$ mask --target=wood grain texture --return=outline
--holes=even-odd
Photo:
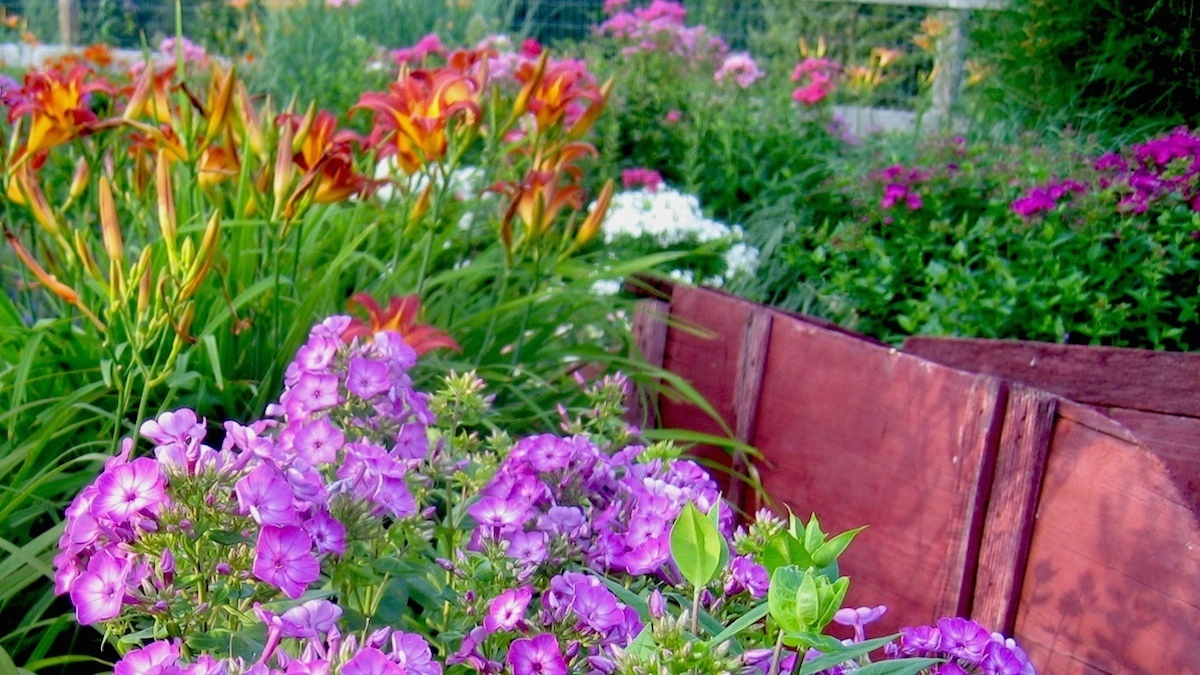
[[[653,367],[662,368],[664,361],[667,340],[670,303],[655,299],[645,299],[637,302],[632,323],[632,334],[634,347],[643,361]],[[645,386],[635,387],[629,391],[626,402],[626,421],[644,428],[655,428],[658,424],[658,403],[657,399],[658,383],[654,382]]]
[[[1037,387],[1075,401],[1105,407],[1114,407],[1200,418],[1200,396],[1195,395],[1200,376],[1200,353],[1172,353],[1133,349],[1000,340],[913,337],[905,341],[904,351],[956,368],[995,375]]]
[[[745,329],[737,370],[737,382],[735,406],[735,437],[743,443],[753,445],[765,366],[770,343],[770,331],[773,317],[769,310],[757,308],[751,311]],[[727,497],[730,503],[745,511],[747,506],[743,501],[746,483],[738,477],[745,475],[749,467],[745,454],[736,450],[731,459],[731,480]]]
[[[1040,489],[1054,420],[1057,398],[1047,392],[1014,384],[1009,394],[982,535],[971,616],[985,626],[1009,634],[1013,628]]]

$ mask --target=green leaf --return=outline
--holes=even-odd
[[[810,554],[818,550],[825,540],[824,533],[821,531],[816,514],[812,514],[804,532],[804,547]]]
[[[928,658],[908,658],[904,659],[893,659],[870,664],[855,671],[856,675],[916,675],[928,668],[944,662],[940,659]]]
[[[792,645],[801,645],[807,648],[811,647],[823,652],[830,652],[835,651],[843,646],[840,640],[823,634],[802,631],[802,632],[789,633],[785,636],[792,640]]]
[[[212,530],[207,533],[210,539],[219,544],[230,546],[237,545],[249,541],[242,534],[238,532],[218,530]]]
[[[797,617],[797,598],[803,578],[801,570],[793,565],[786,565],[776,569],[772,575],[768,591],[768,603],[770,614],[785,632],[797,632],[803,629]]]
[[[821,617],[821,600],[815,576],[807,571],[804,571],[802,580],[796,594],[796,614],[797,620],[802,628],[813,626],[818,623]]]
[[[690,501],[684,507],[672,528],[670,542],[672,556],[682,575],[693,587],[701,588],[707,585],[715,576],[719,569],[723,538],[708,518],[703,515]]]
[[[848,660],[855,659],[883,647],[897,638],[899,634],[895,634],[878,638],[851,645],[803,663],[798,675],[813,675],[838,665]]]
[[[842,606],[850,581],[849,577],[841,577],[830,585],[826,579],[822,579],[822,599],[821,603],[822,609],[821,616],[817,623],[817,628],[822,629],[832,621],[834,615]]]
[[[646,625],[642,630],[635,638],[624,650],[635,658],[643,659],[650,658],[656,650],[657,646],[653,638],[650,626]]]
[[[714,647],[730,639],[747,628],[756,623],[768,614],[770,610],[769,604],[764,602],[746,612],[722,631],[705,642],[706,646]]]
[[[856,536],[867,527],[863,526],[840,534],[820,545],[812,554],[812,559],[815,566],[819,568],[824,568],[834,564]]]

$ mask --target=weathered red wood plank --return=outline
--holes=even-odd
[[[770,342],[770,331],[772,323],[772,313],[766,309],[756,308],[751,311],[745,329],[737,371],[737,383],[735,407],[735,438],[743,443],[753,444],[765,365]],[[735,451],[731,461],[731,478],[728,496],[729,502],[744,510],[746,506],[743,502],[745,482],[738,478],[747,474],[748,466],[747,458],[741,451]]]
[[[1200,398],[1195,395],[1196,383],[1200,381],[1200,354],[1158,352],[1146,350],[1003,340],[913,337],[905,341],[904,351],[953,367],[1000,376],[1044,389],[1075,401],[1106,407],[1116,407],[1200,418]]]
[[[1177,483],[1185,502],[1200,515],[1200,419],[1123,409],[1108,409],[1108,414],[1135,434],[1164,464]]]
[[[1009,392],[1003,426],[982,536],[971,616],[984,625],[1007,634],[1011,631],[1014,623],[1048,448],[1055,417],[1056,398],[1042,391],[1015,384]]]
[[[1015,633],[1042,673],[1200,673],[1200,554],[1200,525],[1163,464],[1142,445],[1128,441],[1128,432],[1110,419],[1077,414],[1084,407],[1063,403],[1054,427],[1018,610]]]
[[[659,368],[663,366],[667,341],[670,304],[666,301],[654,299],[645,299],[637,302],[631,328],[634,345],[643,361],[652,366]],[[631,388],[626,403],[626,419],[631,423],[646,428],[655,428],[658,423],[658,402],[651,399],[656,396],[658,389],[657,383],[651,383],[647,386]]]

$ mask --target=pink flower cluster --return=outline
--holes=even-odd
[[[728,51],[728,45],[718,36],[709,35],[706,26],[700,25],[689,27],[685,24],[686,10],[682,4],[665,0],[653,0],[649,6],[615,13],[595,29],[598,34],[610,36],[628,43],[621,52],[627,54],[663,52],[694,61],[718,64]],[[625,6],[623,2],[606,5],[607,9],[614,10]]]
[[[127,605],[149,614],[168,611],[177,604],[194,602],[173,584],[176,563],[190,574],[216,575],[212,583],[247,589],[257,597],[270,598],[277,592],[296,600],[320,577],[322,560],[343,555],[352,536],[346,525],[368,519],[401,519],[416,512],[405,474],[430,451],[425,427],[433,422],[426,395],[415,390],[407,373],[417,356],[397,332],[384,331],[367,341],[342,341],[351,318],[337,315],[317,324],[285,374],[286,387],[279,403],[267,407],[271,417],[246,426],[228,421],[220,450],[205,444],[206,426],[190,409],[168,412],[142,425],[140,434],[154,443],[154,458],[130,459],[134,441],[126,439],[119,455],[107,461],[102,474],[76,497],[69,508],[56,562],[56,591],[70,594],[81,624],[93,624],[117,619]],[[190,557],[202,546],[179,546],[181,540],[201,538],[223,557],[214,561]]]
[[[645,168],[632,168],[622,170],[621,175],[623,187],[628,190],[631,189],[644,188],[651,192],[656,192],[663,184],[663,179],[660,173],[656,170]]]
[[[390,55],[397,65],[419,65],[430,55],[445,56],[447,49],[437,34],[432,33],[422,37],[413,47],[391,50]]]
[[[714,81],[722,85],[727,78],[732,78],[740,88],[745,89],[758,80],[765,76],[751,56],[745,52],[737,52],[728,55],[714,74]]]
[[[1021,197],[1013,201],[1010,206],[1013,212],[1024,218],[1028,219],[1039,213],[1052,211],[1063,199],[1086,192],[1086,186],[1075,180],[1053,180],[1044,185],[1031,188]]]
[[[884,192],[881,202],[882,209],[890,209],[902,203],[912,210],[919,210],[923,205],[923,201],[917,187],[931,176],[929,172],[919,168],[909,168],[899,164],[890,166],[875,174],[874,178],[884,184]]]
[[[1200,137],[1182,126],[1163,136],[1131,147],[1132,157],[1111,153],[1098,159],[1094,168],[1101,174],[1100,188],[1114,188],[1121,196],[1117,210],[1126,213],[1144,213],[1153,205],[1172,197],[1187,203],[1192,211],[1200,212]]]
[[[792,99],[797,102],[809,107],[813,107],[826,99],[836,89],[836,78],[841,69],[837,63],[825,58],[808,57],[798,64],[792,73],[791,80],[801,85],[792,92]]]
[[[188,63],[200,63],[204,61],[208,58],[208,54],[204,48],[185,37],[181,38],[181,42],[174,37],[169,37],[162,40],[159,45],[158,51],[169,60],[174,60],[177,55],[177,48],[182,47],[183,60]]]
[[[267,640],[262,654],[255,663],[239,657],[218,660],[203,654],[191,662],[182,657],[180,640],[161,640],[128,652],[115,666],[113,675],[328,675],[334,673],[341,675],[442,675],[442,666],[434,660],[428,642],[419,634],[396,631],[387,627],[374,631],[361,640],[355,635],[343,636],[335,624],[342,610],[327,600],[312,600],[278,615],[256,607],[255,613],[267,626]],[[294,639],[299,643],[294,657],[278,647],[283,639]]]

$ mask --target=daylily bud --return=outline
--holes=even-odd
[[[196,259],[191,266],[185,284],[181,290],[179,300],[183,301],[191,297],[199,287],[211,267],[216,250],[221,221],[220,212],[215,210],[205,229]]]
[[[176,333],[180,338],[188,342],[195,342],[195,339],[189,335],[190,328],[195,318],[195,307],[194,303],[189,303],[184,310],[179,322],[175,327]]]
[[[75,250],[86,272],[96,281],[103,284],[107,283],[90,249],[84,240],[81,231],[77,229],[74,233],[74,244]]]
[[[611,94],[615,80],[611,78],[600,88],[600,100],[592,103],[578,120],[572,125],[567,134],[568,138],[575,140],[583,137],[589,131],[605,108]]]
[[[153,67],[152,63],[147,62],[131,96],[122,117],[126,120],[132,120],[140,116],[151,94],[154,77]]]
[[[155,172],[157,199],[157,209],[160,231],[167,248],[168,264],[172,273],[176,273],[178,269],[178,262],[176,254],[177,219],[173,190],[167,157],[164,152],[160,150],[157,157]]]
[[[576,234],[573,249],[581,247],[593,238],[599,231],[608,211],[615,188],[614,180],[610,179],[605,184],[592,210],[584,220]]]
[[[107,176],[101,176],[99,182],[99,213],[103,243],[107,256],[114,262],[123,260],[123,243],[114,200],[110,183]]]
[[[188,268],[189,270],[195,258],[195,245],[192,239],[186,238],[181,246],[180,255],[180,263],[181,269]]]
[[[90,177],[90,167],[86,158],[81,157],[77,165],[73,175],[69,190],[69,199],[73,200],[78,198],[82,195],[86,188]]]
[[[235,72],[232,66],[228,73],[222,73],[220,66],[214,66],[212,85],[211,89],[216,90],[216,96],[211,105],[208,115],[208,122],[203,142],[206,147],[217,135],[223,127],[228,116],[232,95]]]
[[[138,286],[137,311],[137,316],[139,320],[144,318],[149,308],[151,297],[151,291],[153,287],[152,268],[151,264],[146,264],[142,270]],[[147,258],[148,246],[143,252],[143,258]]]
[[[232,104],[235,114],[235,123],[243,137],[249,140],[250,152],[261,158],[266,150],[259,117],[254,109],[247,90],[243,82],[239,80],[234,85]]]
[[[34,275],[45,288],[70,304],[75,306],[101,331],[105,330],[104,324],[83,304],[79,295],[74,289],[59,281],[52,275],[46,272],[24,247],[13,233],[5,227],[5,235],[10,245],[19,258]]]
[[[316,118],[316,106],[315,102],[311,102],[303,118],[295,131],[291,146],[293,153],[298,153],[302,149],[304,144],[311,132]]]
[[[18,167],[9,179],[9,192],[11,197],[14,187],[12,183],[16,182],[15,190],[20,197],[19,203],[25,204],[29,207],[38,223],[52,236],[56,238],[61,238],[61,230],[58,220],[33,174],[33,170],[29,163],[25,163]]]
[[[511,119],[515,120],[524,114],[528,109],[528,105],[533,93],[540,85],[546,70],[549,54],[549,50],[543,50],[537,62],[533,75],[525,84],[517,96],[514,100]]]
[[[292,147],[293,131],[291,124],[284,124],[281,130],[276,159],[273,183],[273,194],[275,202],[272,220],[278,220],[285,206],[291,183],[294,166]]]
[[[424,217],[430,206],[432,187],[432,181],[424,189],[410,208],[408,218],[408,227],[411,228]]]

